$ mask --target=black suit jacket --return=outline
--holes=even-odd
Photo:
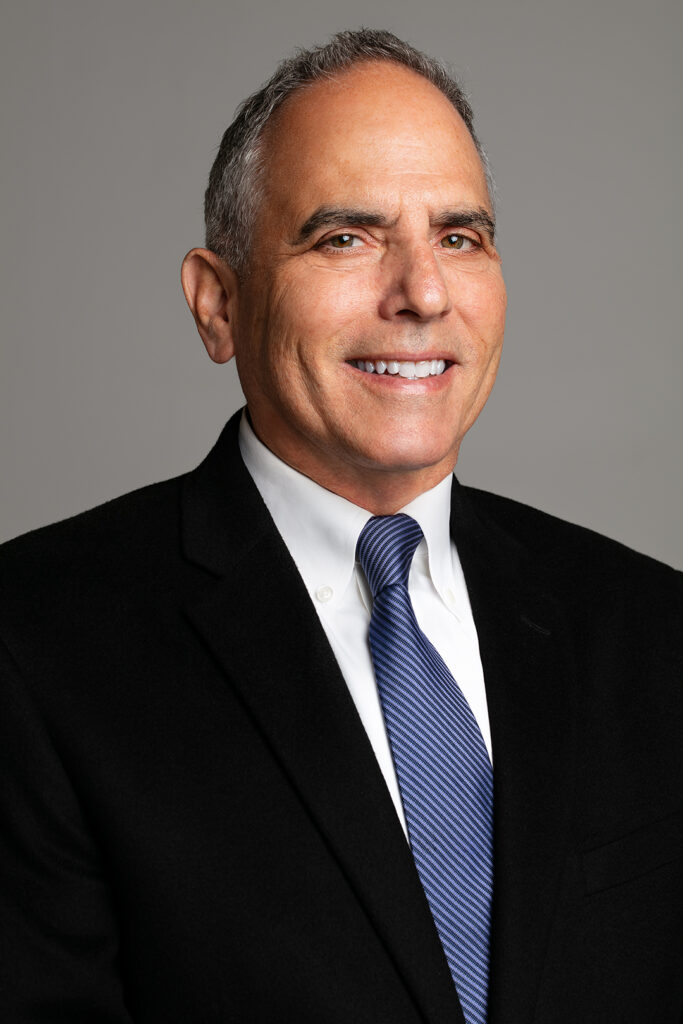
[[[462,1014],[410,854],[370,745],[305,588],[239,456],[235,417],[204,464],[186,477],[156,485],[6,545],[0,557],[2,832],[0,845],[2,961],[0,1019],[16,1024],[46,1022],[381,1024],[457,1024]],[[495,868],[490,1005],[490,1024],[679,1024],[683,1015],[682,768],[682,590],[680,574],[603,538],[512,502],[455,485],[452,522],[479,633],[493,739],[495,787]]]

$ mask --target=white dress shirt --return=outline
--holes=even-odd
[[[260,442],[243,413],[239,438],[241,455],[299,571],[326,634],[368,736],[406,835],[405,817],[373,670],[368,638],[372,596],[355,554],[358,536],[372,513],[325,489],[282,461]],[[416,551],[409,576],[409,591],[418,623],[450,669],[477,720],[491,758],[491,742],[485,688],[477,635],[461,565],[449,532],[451,475],[400,510],[418,521],[424,536]]]

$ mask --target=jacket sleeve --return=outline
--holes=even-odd
[[[76,794],[28,688],[7,648],[0,642],[0,1019],[15,1024],[51,1024],[55,1022],[113,1024],[131,1024],[117,967],[119,940],[116,917],[103,859],[88,828]]]

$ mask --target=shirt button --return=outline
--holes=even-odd
[[[449,587],[446,591],[446,596],[448,605],[452,608],[455,606],[456,602],[455,594]]]
[[[332,598],[334,593],[333,588],[327,585],[325,585],[318,588],[315,593],[317,600],[323,603],[329,602]]]

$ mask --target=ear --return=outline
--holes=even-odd
[[[181,281],[186,300],[194,318],[200,336],[211,359],[218,363],[226,363],[234,354],[234,324],[237,301],[237,278],[235,273],[224,261],[207,249],[196,248],[187,253],[183,261],[181,271]]]

